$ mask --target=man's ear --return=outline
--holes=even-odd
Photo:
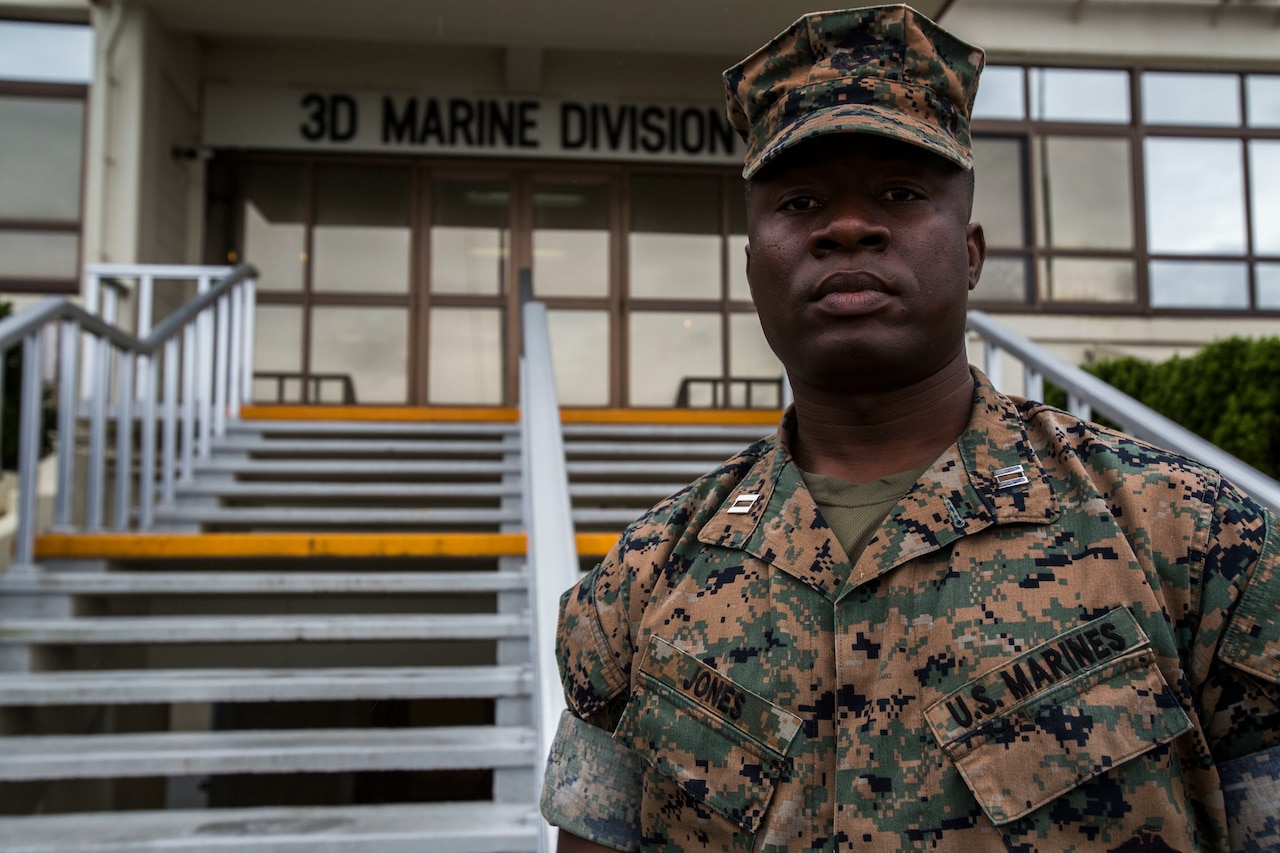
[[[968,259],[968,288],[972,291],[976,286],[980,278],[986,254],[986,245],[984,232],[982,226],[977,223],[970,223],[966,231],[966,239]]]

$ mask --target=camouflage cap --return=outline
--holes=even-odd
[[[808,14],[743,61],[724,72],[729,120],[749,145],[742,176],[749,178],[785,149],[804,140],[829,133],[852,132],[884,136],[926,148],[963,167],[972,168],[969,120],[984,59],[983,50],[960,40],[917,11],[905,5],[895,5]]]

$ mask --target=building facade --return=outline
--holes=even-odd
[[[86,262],[253,263],[261,272],[256,329],[261,400],[496,406],[516,403],[521,273],[548,305],[562,405],[624,407],[779,406],[781,372],[755,321],[743,268],[742,147],[724,117],[719,73],[810,8],[804,3],[550,3],[291,0],[207,3],[196,0],[0,1],[0,19],[63,22],[92,34],[91,66],[83,82],[0,79],[0,233],[0,291],[76,293],[79,267]],[[990,254],[972,303],[1077,364],[1128,353],[1158,360],[1226,336],[1280,334],[1280,0],[925,0],[918,8],[989,52],[973,123],[978,177],[975,219],[985,225]],[[162,313],[185,297],[174,291],[155,309]]]

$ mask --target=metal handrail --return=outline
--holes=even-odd
[[[552,359],[546,307],[532,298],[531,271],[520,271],[521,286],[523,347],[520,368],[522,463],[525,520],[533,634],[532,654],[536,687],[534,716],[538,731],[539,755],[547,756],[565,703],[555,656],[556,621],[560,595],[578,579],[579,571],[569,494],[567,472]],[[539,848],[545,853],[555,850],[556,829],[543,822]]]
[[[984,341],[984,371],[997,389],[1003,385],[1003,354],[1008,353],[1023,364],[1025,396],[1043,400],[1044,382],[1046,378],[1064,389],[1068,396],[1068,410],[1085,419],[1091,419],[1095,411],[1102,413],[1131,435],[1182,455],[1196,459],[1213,468],[1260,503],[1280,513],[1280,483],[1270,477],[1096,377],[1057,357],[1044,348],[998,324],[983,312],[969,311],[968,329]]]
[[[177,478],[191,479],[195,457],[208,455],[212,437],[223,433],[227,417],[234,416],[251,392],[253,315],[256,269],[246,264],[233,269],[140,338],[114,325],[114,305],[85,308],[55,296],[0,322],[0,354],[21,343],[24,349],[19,445],[19,499],[14,557],[17,564],[31,564],[34,554],[36,491],[46,336],[57,352],[58,478],[54,504],[54,526],[72,530],[72,498],[76,478],[75,435],[80,422],[87,424],[88,448],[85,477],[83,529],[96,530],[103,528],[107,494],[106,469],[108,421],[112,421],[115,433],[115,476],[112,492],[115,530],[152,527],[156,501],[173,502]],[[111,270],[122,275],[175,278],[208,276],[207,268],[116,266]],[[135,437],[139,452],[136,497],[133,493]]]

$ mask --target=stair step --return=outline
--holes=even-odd
[[[0,848],[9,853],[135,853],[164,850],[232,851],[262,853],[418,853],[447,850],[451,853],[534,853],[543,821],[534,806],[483,802],[456,802],[361,806],[152,811],[0,818]]]
[[[505,509],[438,507],[408,508],[386,507],[376,508],[326,507],[206,507],[171,506],[156,508],[155,519],[158,523],[253,526],[258,527],[290,527],[322,530],[341,525],[354,525],[383,528],[390,527],[400,528],[447,527],[451,529],[483,527],[522,523],[523,517],[519,508]]]
[[[470,438],[481,435],[494,436],[518,435],[520,425],[516,422],[385,421],[233,420],[227,424],[227,435],[315,435],[319,436],[340,435],[362,437],[372,435],[382,437],[393,435],[430,436],[435,437],[452,435]]]
[[[179,484],[177,490],[178,498],[190,496],[264,500],[299,498],[356,499],[426,499],[433,498],[456,499],[495,499],[520,496],[519,482],[440,483],[387,482],[381,483],[308,481],[302,482],[240,481],[223,482],[206,480]]]
[[[511,767],[531,767],[536,761],[536,735],[528,727],[468,726],[462,727],[191,732],[58,736],[0,737],[0,781],[251,773],[324,773],[358,771],[489,769]]]
[[[513,697],[530,695],[532,688],[531,668],[526,666],[399,667],[377,668],[138,670],[66,671],[0,674],[0,702],[8,706],[31,706],[219,702],[318,701]]]
[[[316,477],[322,475],[334,475],[360,477],[367,480],[379,475],[391,475],[398,478],[451,475],[468,476],[496,476],[521,472],[518,461],[479,460],[475,461],[441,460],[426,461],[404,460],[253,460],[214,456],[195,465],[197,474],[230,474],[249,473],[260,475]]]
[[[489,440],[415,441],[404,439],[363,438],[355,439],[315,438],[262,438],[250,436],[236,436],[219,440],[214,448],[215,453],[238,453],[267,455],[368,457],[404,456],[417,457],[462,456],[470,457],[497,456],[519,452],[519,442],[504,440]]]
[[[0,575],[0,593],[94,595],[226,594],[243,595],[283,594],[349,594],[488,593],[525,589],[529,580],[524,574],[512,571],[339,573],[335,572],[132,572],[64,571],[23,572],[11,570]]]
[[[564,441],[564,447],[567,458],[589,456],[664,459],[674,460],[694,457],[714,466],[743,450],[743,444],[735,442],[694,443],[686,442],[638,442]]]
[[[777,428],[762,425],[666,424],[631,423],[564,423],[561,431],[566,442],[586,438],[630,439],[643,442],[671,440],[698,441],[740,441],[739,450],[761,438],[773,434]]]
[[[211,616],[75,618],[0,618],[0,644],[33,644],[42,645],[97,644],[292,642],[482,640],[529,636],[529,620],[525,614],[430,614],[304,615],[283,614],[264,616]]]
[[[576,476],[606,477],[615,482],[632,478],[643,478],[652,479],[656,477],[683,479],[686,483],[709,472],[719,465],[723,460],[708,464],[702,461],[680,461],[674,462],[652,461],[634,462],[612,461],[593,461],[571,460],[566,463],[567,473],[571,479]]]

